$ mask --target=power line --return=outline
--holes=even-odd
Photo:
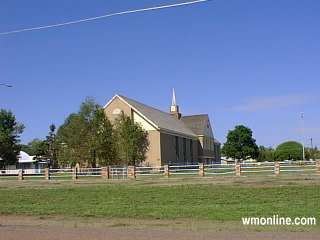
[[[151,11],[169,8],[178,7],[187,5],[196,4],[209,1],[210,0],[195,0],[193,1],[185,2],[167,5],[162,5],[153,7],[138,9],[130,10],[119,12],[102,15],[93,17],[76,20],[72,21],[55,24],[28,28],[21,29],[4,32],[0,32],[0,36],[18,33],[30,31],[40,30],[44,29],[60,27],[68,25],[78,24],[80,23],[92,21],[110,17],[128,14],[131,14],[140,12]]]

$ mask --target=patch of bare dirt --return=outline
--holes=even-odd
[[[235,223],[220,223],[207,221],[197,222],[190,220],[177,221],[149,220],[120,219],[110,220],[84,219],[46,218],[11,216],[0,216],[0,239],[3,240],[91,240],[106,240],[110,239],[129,240],[145,240],[149,239],[158,240],[181,240],[198,239],[205,240],[209,239],[230,240],[234,239],[239,240],[253,240],[257,239],[268,240],[298,240],[302,239],[307,240],[319,240],[319,229],[297,229],[293,230],[287,229],[249,229]]]

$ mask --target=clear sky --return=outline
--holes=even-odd
[[[22,33],[0,37],[0,82],[8,82],[14,85],[12,89],[0,87],[0,108],[11,109],[20,121],[25,124],[26,128],[21,141],[26,142],[34,138],[43,138],[47,134],[49,124],[54,123],[59,126],[68,114],[78,110],[79,105],[86,96],[92,96],[103,106],[116,92],[163,110],[168,111],[171,100],[171,90],[173,86],[176,90],[177,98],[182,114],[209,113],[216,137],[223,143],[228,130],[239,124],[244,124],[253,129],[258,145],[275,146],[285,140],[301,140],[301,125],[300,114],[303,110],[305,117],[305,144],[310,145],[310,138],[314,139],[314,144],[320,146],[320,101],[319,97],[320,79],[320,0],[264,0],[259,1],[247,0],[213,0],[206,3],[178,8],[120,16],[98,21],[54,29]],[[0,0],[0,32],[23,28],[56,23],[103,14],[179,1],[161,0],[107,0],[57,0],[53,1],[33,0],[24,1],[16,0]]]

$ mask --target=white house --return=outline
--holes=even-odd
[[[21,169],[32,169],[37,168],[37,163],[36,156],[31,156],[25,152],[24,151],[20,151],[20,153],[18,157],[18,163],[16,167],[16,168]]]
[[[41,172],[41,169],[45,168],[48,164],[48,162],[46,161],[40,161],[35,157],[37,156],[31,156],[25,152],[21,150],[18,156],[18,161],[16,165],[8,165],[6,166],[5,174],[17,174],[18,170],[20,169],[24,169],[26,174],[36,174]],[[0,161],[2,160],[0,157]]]

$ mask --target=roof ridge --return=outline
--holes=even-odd
[[[209,114],[197,114],[193,115],[186,115],[182,117],[195,117],[200,116],[198,117],[203,116],[209,116]]]
[[[145,106],[152,109],[166,114],[170,116],[173,116],[168,112],[166,112],[164,111],[151,106],[140,102],[131,98],[127,97],[123,95],[117,95],[125,99],[127,99],[131,101],[133,101],[137,103]]]
[[[189,136],[196,136],[192,129],[191,129],[186,125],[182,119],[178,119],[173,115],[168,112],[163,111],[140,102],[122,95],[116,95],[119,97],[129,104],[136,108],[139,112],[161,129],[170,131],[182,134]]]

